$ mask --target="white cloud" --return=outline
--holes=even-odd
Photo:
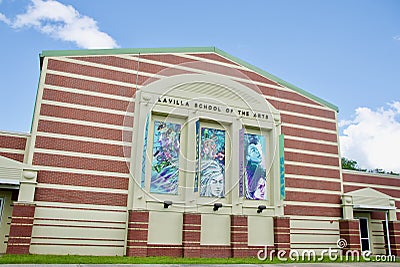
[[[28,7],[25,13],[17,15],[12,21],[4,16],[3,21],[17,29],[28,27],[32,27],[43,33],[48,35],[53,38],[76,43],[77,46],[83,48],[113,48],[118,46],[114,39],[107,34],[99,30],[97,23],[94,19],[84,15],[81,15],[72,5],[66,5],[54,0],[42,1],[44,0],[30,0],[33,2]],[[0,20],[2,20],[1,15]]]
[[[396,35],[398,36],[394,36],[393,39],[397,41],[400,41],[400,35]]]
[[[356,109],[355,119],[350,124],[344,123],[343,136],[340,136],[341,148],[342,156],[357,161],[361,168],[372,169],[380,168],[389,171],[400,172],[400,162],[399,158],[400,146],[400,101],[395,101],[386,107],[382,107],[374,111],[368,108],[362,107]]]
[[[0,13],[0,21],[4,22],[5,23],[10,25],[11,23],[11,22],[4,14]]]

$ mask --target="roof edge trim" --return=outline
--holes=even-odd
[[[48,57],[63,56],[98,55],[104,55],[127,54],[152,53],[174,53],[197,52],[215,52],[215,47],[184,47],[180,48],[128,48],[106,49],[95,49],[73,50],[43,50],[39,57]]]

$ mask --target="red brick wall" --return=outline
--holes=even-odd
[[[10,133],[0,133],[0,156],[6,157],[17,161],[22,162],[24,161],[24,155],[26,147],[28,136],[26,136]],[[19,151],[11,151],[9,150],[5,151],[1,151],[1,149],[21,150]]]
[[[274,236],[275,250],[277,251],[282,250],[286,251],[286,255],[288,255],[291,246],[290,243],[290,218],[288,217],[274,217]]]
[[[148,232],[149,212],[145,211],[129,211],[128,224],[127,245],[127,249],[126,256],[147,256],[148,254],[147,248]]]
[[[400,221],[391,221],[393,222],[389,222],[389,234],[391,246],[391,251],[392,255],[396,255],[398,258],[400,255]]]
[[[357,220],[340,220],[339,222],[340,234],[340,238],[346,240],[347,245],[346,246],[342,248],[344,252],[348,250],[356,250],[360,251],[361,249],[360,238],[359,221]]]
[[[250,88],[256,87],[253,82],[265,83],[254,88],[260,90],[274,107],[283,112],[281,116],[283,124],[282,131],[285,136],[304,139],[300,140],[285,139],[285,147],[299,151],[285,153],[287,162],[315,164],[317,166],[301,166],[286,163],[286,173],[290,175],[310,177],[299,182],[294,178],[287,178],[287,186],[294,188],[340,191],[340,171],[330,167],[339,167],[337,134],[325,131],[336,131],[336,111],[325,109],[322,105],[303,95],[286,89],[282,90],[283,86],[250,70],[234,69],[218,63],[226,63],[238,65],[230,60],[213,53],[193,53],[198,60],[169,54],[149,55],[140,55],[140,58],[151,61],[138,64],[136,59],[131,60],[115,56],[101,56],[71,57],[75,62],[69,62],[62,58],[50,58],[44,71],[45,77],[43,97],[40,107],[40,114],[32,164],[56,169],[49,171],[39,171],[38,182],[41,186],[36,191],[34,200],[77,204],[81,203],[101,205],[126,206],[127,195],[123,193],[90,192],[82,190],[69,190],[46,188],[46,185],[58,185],[79,186],[106,189],[128,189],[128,179],[120,176],[129,173],[128,165],[130,154],[125,152],[131,148],[124,146],[123,142],[129,142],[133,131],[121,131],[122,126],[133,126],[133,118],[124,116],[120,112],[130,108],[129,112],[133,112],[132,103],[136,86],[145,83],[150,76],[161,71],[167,76],[190,72],[195,73],[205,70],[230,76],[234,79],[248,77],[251,81],[238,81]],[[321,207],[288,204],[285,208],[285,214],[292,215],[321,216],[341,216],[341,208],[324,207],[323,203],[340,204],[337,195],[311,194],[305,195],[287,191],[287,201],[322,202]],[[216,253],[222,257],[236,253],[229,247],[204,247],[197,250],[183,246],[183,250],[171,247],[165,249],[169,254],[198,255],[202,256]],[[149,254],[156,253],[157,248],[147,246],[143,249],[144,242],[137,242],[139,246],[135,252],[128,248],[128,253]],[[164,63],[176,65],[183,64],[192,70],[176,70],[165,72],[167,68]],[[103,109],[98,111],[70,107],[71,104]],[[315,182],[314,177],[328,177],[330,181]],[[84,156],[63,155],[64,150],[70,153],[84,153]],[[127,162],[113,158],[104,158],[104,156],[127,158]],[[80,175],[85,170],[101,173]],[[101,66],[87,66],[91,62]],[[109,70],[109,65],[120,69]],[[297,116],[296,112],[311,117]],[[325,156],[320,153],[327,153],[335,156]],[[324,145],[318,141],[328,141]],[[137,230],[131,230],[131,236]],[[199,63],[204,58],[207,62]],[[68,139],[62,136],[74,137]],[[336,183],[331,179],[338,179]],[[93,138],[99,139],[98,143]]]
[[[200,251],[200,246],[201,224],[201,214],[183,214],[183,231],[182,235],[183,257],[189,257],[198,258],[201,256]]]
[[[6,254],[29,254],[30,242],[31,242],[32,230],[34,218],[35,207],[34,205],[19,203],[14,203],[11,222],[8,242]]]

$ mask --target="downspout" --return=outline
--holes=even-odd
[[[388,250],[389,256],[393,255],[391,253],[391,248],[390,239],[389,232],[388,217],[388,211],[386,211],[385,214],[385,218],[386,234],[387,238]]]

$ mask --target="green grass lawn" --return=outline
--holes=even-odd
[[[256,258],[184,258],[162,257],[134,257],[112,256],[84,256],[70,255],[66,256],[48,255],[4,255],[0,257],[0,264],[77,264],[247,264],[260,264],[262,262]]]
[[[50,255],[2,255],[0,258],[0,264],[257,264],[280,263],[300,263],[321,262],[321,261],[279,261],[276,257],[272,260],[261,261],[256,258],[182,258],[160,257],[134,257],[112,256],[84,256],[70,255],[66,256]],[[322,262],[334,262],[327,257],[325,257]],[[341,262],[339,260],[335,262]]]

